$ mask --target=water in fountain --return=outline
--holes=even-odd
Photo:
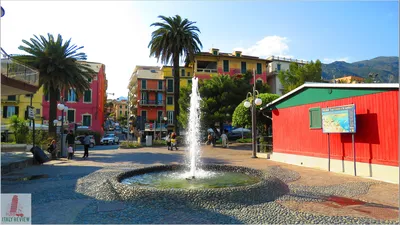
[[[190,177],[195,178],[198,167],[200,163],[200,109],[200,97],[198,91],[198,78],[194,77],[192,79],[192,91],[190,101],[190,105],[188,123],[188,127],[187,138],[186,142],[188,143],[188,158],[187,162],[190,169]]]

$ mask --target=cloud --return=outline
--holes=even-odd
[[[292,58],[294,57],[287,52],[289,52],[289,48],[288,43],[291,41],[286,37],[275,36],[277,35],[273,36],[267,36],[265,37],[261,40],[256,42],[256,44],[248,48],[238,47],[233,49],[235,50],[242,51],[243,55],[248,55],[262,57],[276,56],[288,58]]]
[[[331,63],[337,61],[342,61],[347,62],[349,61],[349,57],[343,57],[341,58],[335,58],[337,59],[329,58],[325,58],[321,61],[326,64],[328,63]]]

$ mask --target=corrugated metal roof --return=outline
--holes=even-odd
[[[398,83],[365,83],[351,84],[329,83],[322,83],[306,82],[306,83],[291,91],[277,99],[271,102],[260,109],[261,110],[276,104],[277,103],[295,94],[305,88],[355,88],[353,89],[360,88],[368,88],[391,89],[395,89],[400,87]]]

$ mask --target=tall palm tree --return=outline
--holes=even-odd
[[[49,133],[53,136],[55,136],[56,129],[52,122],[57,116],[57,98],[62,90],[67,90],[70,88],[74,88],[78,96],[91,87],[87,79],[92,78],[95,73],[88,65],[77,62],[88,59],[84,52],[77,52],[84,47],[83,46],[79,47],[71,43],[71,39],[64,42],[62,37],[59,33],[56,40],[52,34],[48,34],[47,39],[41,35],[30,39],[30,42],[23,40],[22,41],[26,46],[21,45],[18,49],[25,51],[28,55],[22,55],[12,56],[16,60],[26,64],[39,70],[39,83],[44,89],[44,94],[49,94],[50,105],[49,110]],[[64,99],[66,96],[62,96]]]
[[[178,14],[174,17],[166,17],[161,15],[157,17],[163,21],[150,24],[158,28],[152,32],[152,38],[148,46],[150,49],[150,57],[153,56],[159,61],[160,59],[162,64],[168,64],[171,62],[173,66],[174,82],[174,124],[177,134],[179,135],[178,121],[177,117],[180,111],[178,100],[180,95],[180,84],[179,67],[180,57],[182,57],[182,61],[189,62],[193,61],[194,57],[202,48],[202,44],[199,38],[198,34],[200,31],[198,27],[194,26],[195,22],[190,21],[187,19],[182,19]]]

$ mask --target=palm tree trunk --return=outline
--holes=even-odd
[[[49,101],[49,136],[54,137],[56,137],[56,128],[54,125],[53,121],[56,119],[57,115],[57,90],[50,86],[49,91],[50,96]]]
[[[180,85],[179,66],[179,54],[174,54],[173,59],[174,80],[174,123],[175,130],[177,135],[179,136],[180,134],[178,124],[178,118],[177,120],[180,111],[179,104],[178,99],[179,101],[180,91]]]

